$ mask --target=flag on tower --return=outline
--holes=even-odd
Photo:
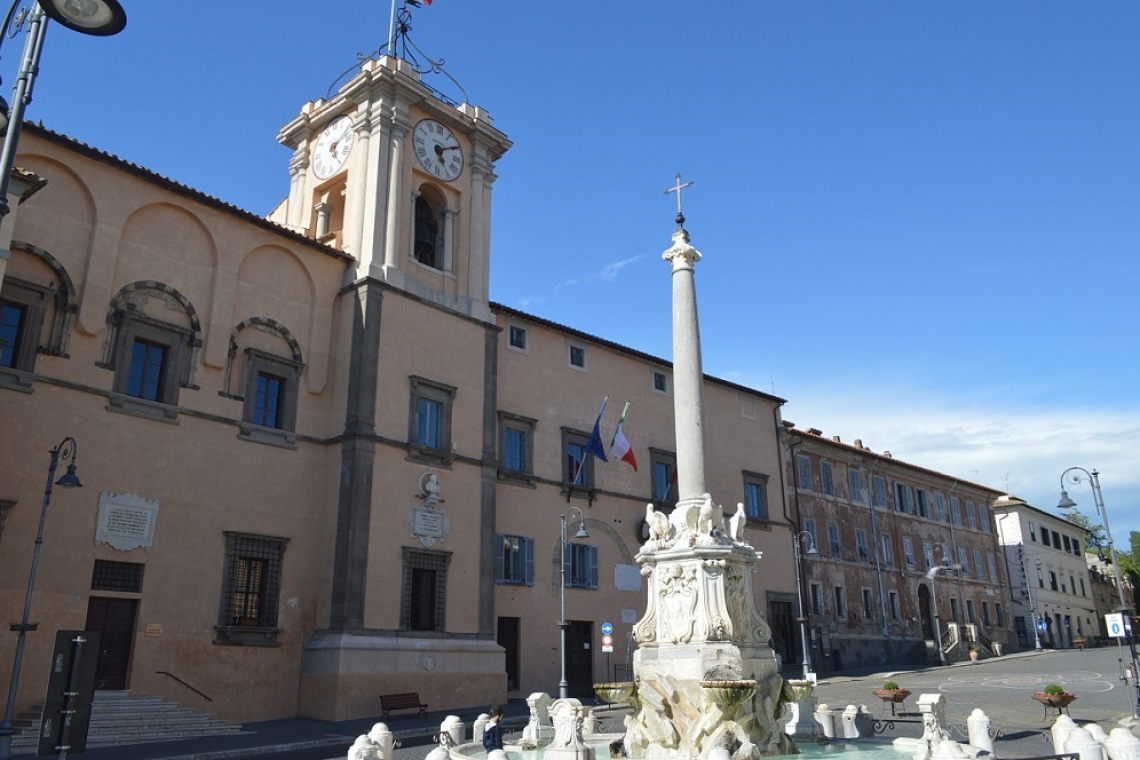
[[[638,469],[636,459],[631,447],[623,432],[623,426],[629,406],[628,400],[624,407],[612,440],[610,449],[610,453],[615,460],[624,461],[630,464],[636,473]]]
[[[592,432],[586,447],[586,452],[592,455],[603,462],[607,462],[605,448],[600,435],[600,421],[608,400],[608,395],[604,399],[593,427]]]

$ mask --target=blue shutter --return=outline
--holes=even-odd
[[[569,544],[564,544],[562,548],[563,552],[563,571],[564,575],[563,582],[563,587],[573,587],[574,583],[573,575],[572,571],[573,567],[572,559],[573,555],[573,546]]]
[[[585,546],[588,563],[588,587],[594,589],[598,589],[598,555],[596,546]]]
[[[504,582],[504,569],[503,565],[504,559],[504,542],[508,539],[502,534],[496,534],[496,542],[494,556],[494,576],[496,582]]]
[[[525,578],[525,584],[529,586],[534,586],[534,539],[525,537],[522,541],[522,549],[524,556]]]

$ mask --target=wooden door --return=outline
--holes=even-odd
[[[95,690],[122,690],[127,688],[128,672],[137,611],[137,600],[90,597],[85,629],[101,633],[101,647],[96,668]]]

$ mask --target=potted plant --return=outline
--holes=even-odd
[[[884,703],[890,703],[892,715],[895,715],[895,704],[901,704],[912,693],[910,689],[900,688],[898,683],[892,680],[884,681],[883,687],[873,691]]]
[[[1075,695],[1066,691],[1060,684],[1052,683],[1045,686],[1041,691],[1034,694],[1033,698],[1044,706],[1048,715],[1048,708],[1058,709],[1058,713],[1062,710],[1066,709],[1069,704],[1076,699]]]
[[[978,643],[974,642],[969,644],[969,655],[970,659],[975,661],[979,659],[981,647]]]

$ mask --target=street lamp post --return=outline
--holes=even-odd
[[[1039,653],[1043,651],[1043,647],[1040,637],[1040,630],[1035,602],[1032,590],[1032,584],[1027,571],[1025,563],[1025,556],[1023,553],[1020,559],[1022,571],[1026,581],[1026,591],[1028,598],[1029,606],[1034,632],[1034,643],[1035,651]],[[1042,564],[1041,559],[1035,557],[1035,563],[1039,572]]]
[[[1106,510],[1099,481],[1099,474],[1095,468],[1091,472],[1080,467],[1070,467],[1061,474],[1060,480],[1062,487],[1058,509],[1066,510],[1075,508],[1077,504],[1068,495],[1065,489],[1066,476],[1072,483],[1084,483],[1081,473],[1090,483],[1097,512],[1103,521],[1103,525],[1113,567],[1113,575],[1119,599],[1119,612],[1132,619],[1126,600]],[[1130,624],[1125,629],[1132,669],[1131,684],[1137,695],[1131,706],[1133,720],[1140,717],[1140,675],[1137,671],[1137,657]]]
[[[939,662],[943,667],[947,664],[942,642],[940,619],[940,610],[937,599],[936,586],[936,577],[939,572],[960,567],[950,563],[946,544],[940,544],[943,551],[942,563],[933,565],[926,571],[925,576],[931,583],[931,593],[934,612],[935,639]]]
[[[14,731],[13,718],[26,636],[27,632],[37,630],[38,624],[29,622],[34,586],[48,508],[53,484],[66,488],[82,487],[76,473],[76,462],[77,444],[73,438],[68,437],[50,451],[50,461],[29,576],[21,623],[11,624],[10,629],[18,633],[12,670],[3,721],[0,725],[0,758],[7,760],[11,755],[11,737]],[[66,472],[57,482],[54,478],[59,461],[71,460]]]
[[[579,528],[574,538],[589,538],[584,523],[584,515],[578,507],[574,506],[561,515],[560,545],[561,575],[560,602],[560,650],[561,676],[559,686],[559,694],[561,699],[569,698],[566,668],[567,638],[568,622],[566,618],[565,602],[566,598],[566,569],[567,527],[568,517],[577,511],[579,519]]]
[[[0,30],[0,45],[7,36],[14,20],[18,29],[27,21],[27,34],[10,110],[0,97],[0,128],[5,128],[3,146],[0,152],[0,220],[10,211],[7,196],[26,105],[32,101],[32,92],[39,65],[48,19],[54,20],[68,28],[87,35],[106,36],[117,34],[126,26],[126,14],[116,0],[41,0],[32,3],[30,9],[17,16],[17,9],[23,0],[14,0],[6,14]]]
[[[801,541],[806,540],[806,556],[815,556],[819,554],[813,535],[807,531],[802,531],[793,537],[795,577],[799,606],[799,621],[801,636],[803,679],[810,680],[811,668],[809,640],[807,634],[804,592],[801,571]]]

